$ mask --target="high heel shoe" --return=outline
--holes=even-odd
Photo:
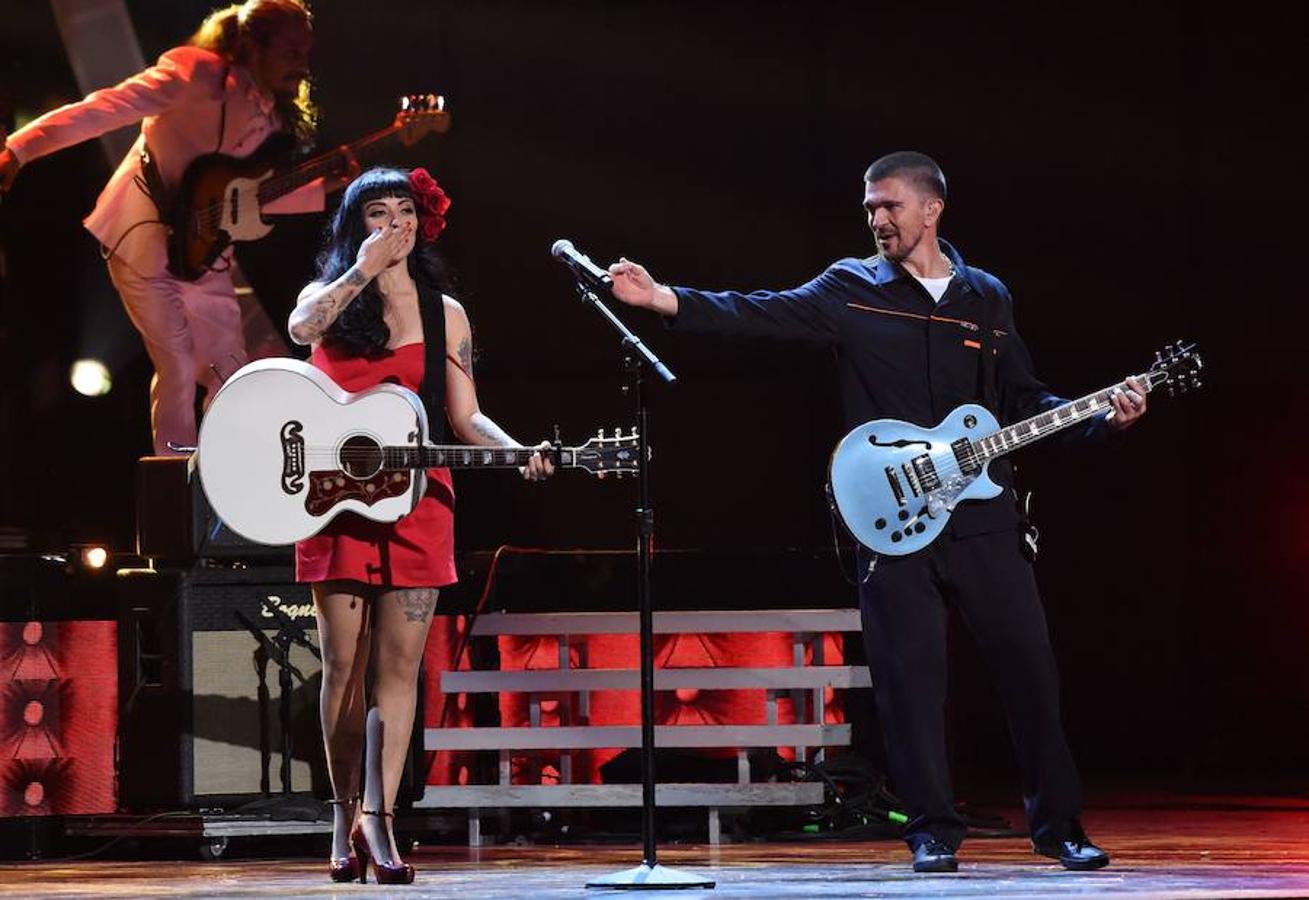
[[[367,871],[370,858],[369,846],[363,832],[361,822],[356,821],[349,836],[349,842],[354,854],[353,859],[357,859],[358,863],[357,876],[361,884],[367,884]]]
[[[352,882],[358,877],[362,880],[363,870],[359,860],[353,854],[342,858],[329,858],[328,864],[330,877],[333,882],[341,883]]]
[[[357,856],[352,854],[344,857],[329,857],[328,864],[329,876],[333,882],[341,883],[350,882],[361,875],[362,866]],[[356,797],[342,800],[335,799],[328,801],[329,805],[340,806],[356,803],[360,799]],[[353,832],[349,843],[353,846]]]
[[[361,883],[366,882],[366,870],[371,857],[376,883],[387,885],[409,884],[413,882],[415,877],[415,868],[406,862],[398,865],[379,862],[376,853],[371,853],[367,835],[359,825],[356,829],[350,837],[361,863],[360,876]],[[384,819],[394,819],[393,813],[372,811],[363,809],[360,815],[380,817]],[[356,833],[360,839],[356,844]]]

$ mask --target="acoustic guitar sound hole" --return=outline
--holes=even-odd
[[[382,448],[373,440],[367,436],[357,435],[349,438],[343,443],[339,452],[340,468],[352,477],[361,480],[370,478],[382,469],[383,459]]]

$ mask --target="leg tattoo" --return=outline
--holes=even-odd
[[[402,589],[394,592],[398,602],[403,610],[407,620],[413,622],[427,622],[434,612],[437,602],[439,591],[431,588]]]

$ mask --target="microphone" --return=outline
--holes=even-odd
[[[558,260],[568,266],[578,280],[591,289],[605,295],[612,295],[612,279],[607,271],[595,265],[589,257],[579,252],[570,240],[560,239],[552,245],[551,254]]]

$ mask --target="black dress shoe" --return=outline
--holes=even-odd
[[[1099,869],[1109,864],[1110,856],[1083,835],[1079,839],[1069,840],[1057,843],[1032,844],[1034,851],[1039,854],[1059,861],[1066,869],[1080,871]]]
[[[943,843],[932,840],[918,845],[914,850],[913,871],[921,873],[938,873],[957,872],[958,864],[954,850]]]

